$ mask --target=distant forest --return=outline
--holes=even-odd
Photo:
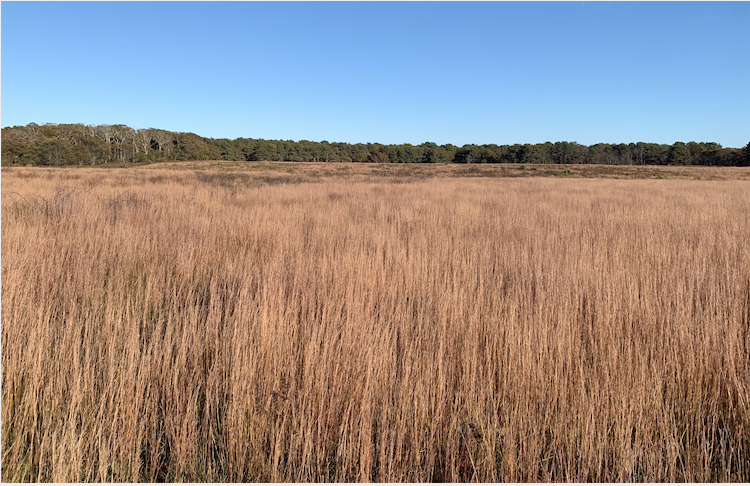
[[[59,166],[64,165],[96,165],[108,162],[142,162],[195,160],[411,163],[474,163],[680,165],[750,166],[750,143],[743,148],[724,148],[715,142],[676,142],[671,145],[639,142],[615,144],[602,143],[586,146],[573,142],[503,145],[492,144],[455,146],[450,144],[438,145],[434,143],[387,145],[376,143],[359,144],[241,138],[232,140],[207,138],[191,133],[179,133],[153,128],[137,130],[124,125],[42,124],[32,124],[2,128],[2,166],[27,165]]]

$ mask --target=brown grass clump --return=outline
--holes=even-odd
[[[157,170],[2,170],[2,481],[750,481],[750,184],[737,182],[434,178],[399,184],[324,178],[317,182],[262,184],[249,176]]]

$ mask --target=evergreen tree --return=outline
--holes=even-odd
[[[681,142],[675,142],[671,147],[669,151],[668,162],[672,165],[687,165],[692,163],[692,156],[688,147],[685,143]]]

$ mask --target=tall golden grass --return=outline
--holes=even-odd
[[[747,182],[641,181],[522,179],[439,179],[401,183],[336,180],[266,185],[240,174],[151,171],[2,169],[2,481],[750,481],[750,186]]]

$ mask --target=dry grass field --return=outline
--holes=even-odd
[[[750,167],[672,166],[646,166],[578,164],[557,165],[545,164],[412,164],[275,162],[217,161],[164,162],[138,164],[114,162],[100,165],[99,168],[142,168],[142,170],[205,171],[251,175],[253,179],[260,178],[272,183],[283,182],[318,181],[334,177],[351,181],[394,180],[406,180],[453,177],[508,178],[527,177],[584,178],[631,179],[735,180],[750,181]],[[84,166],[76,168],[87,170]]]
[[[463,166],[451,174],[377,174],[378,166],[349,175],[333,164],[315,173],[284,165],[196,170],[184,165],[130,169],[2,169],[2,481],[750,481],[750,181],[693,179],[674,169],[677,180],[625,180],[567,177],[482,177]],[[731,179],[732,172],[712,169],[714,175],[697,178]]]

